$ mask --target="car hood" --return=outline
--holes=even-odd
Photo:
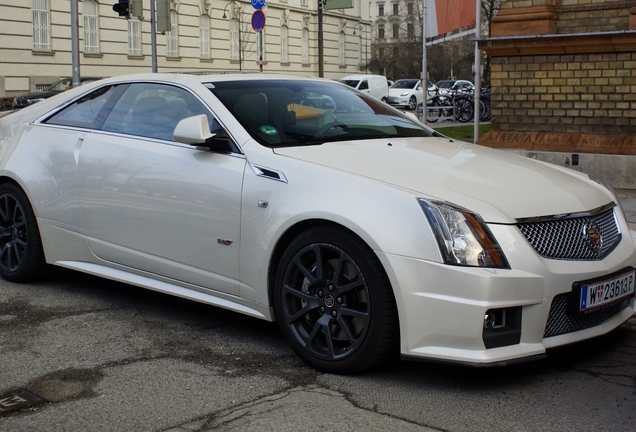
[[[15,98],[15,104],[22,104],[26,105],[29,99],[41,99],[39,98],[45,99],[53,96],[60,93],[62,93],[58,91],[39,91],[41,92],[28,93]]]
[[[612,195],[607,189],[589,179],[586,175],[564,168],[477,145],[453,141],[446,138],[400,138],[398,139],[336,142],[315,146],[277,148],[273,151],[277,154],[366,177],[412,191],[418,196],[438,199],[450,202],[480,214],[485,221],[492,223],[515,223],[516,219],[562,214],[591,210],[612,202]]]
[[[19,98],[29,99],[38,98],[47,98],[57,94],[61,92],[57,91],[39,91],[41,92],[37,92],[25,94],[18,97]]]

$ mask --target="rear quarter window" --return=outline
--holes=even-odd
[[[99,89],[77,100],[53,115],[43,122],[47,124],[94,129],[99,129],[105,120],[112,106],[121,93],[122,86],[108,86]]]

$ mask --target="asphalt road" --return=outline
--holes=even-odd
[[[319,373],[303,364],[286,345],[276,324],[126,285],[60,269],[37,284],[23,285],[0,281],[0,396],[23,388],[48,400],[44,403],[0,415],[0,431],[203,431],[207,430],[292,431],[411,431],[422,430],[467,431],[633,431],[636,424],[636,323],[634,317],[618,330],[602,338],[550,352],[549,359],[505,368],[472,368],[397,360],[380,370],[358,376],[339,376]]]

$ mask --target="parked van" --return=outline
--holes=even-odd
[[[344,77],[340,80],[340,82],[348,85],[372,96],[382,101],[386,102],[388,97],[389,89],[388,83],[386,77],[381,75],[376,75],[364,74],[362,75],[352,75]]]

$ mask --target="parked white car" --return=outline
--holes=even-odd
[[[474,93],[474,84],[469,81],[463,80],[444,80],[438,81],[435,85],[438,89],[438,93],[441,95],[460,93],[470,94]]]
[[[389,89],[388,103],[395,106],[405,107],[411,110],[414,110],[418,104],[422,103],[424,99],[424,92],[420,79],[399,79]]]
[[[217,75],[142,74],[99,81],[76,88],[0,118],[0,274],[9,281],[22,282],[41,277],[47,263],[217,306],[280,324],[283,335],[301,358],[320,370],[346,374],[376,367],[400,352],[404,359],[501,365],[544,356],[547,349],[603,335],[620,326],[634,314],[635,240],[613,190],[582,173],[447,138],[377,100],[338,83],[317,79],[281,77],[263,74]]]

